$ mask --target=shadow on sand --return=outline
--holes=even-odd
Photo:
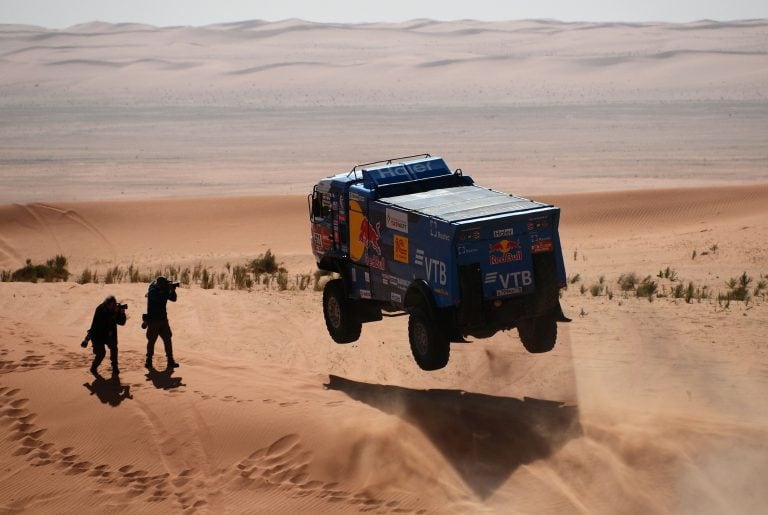
[[[122,385],[118,375],[114,375],[110,378],[106,379],[100,375],[96,375],[93,383],[84,383],[84,386],[90,391],[91,395],[96,395],[102,403],[115,407],[119,405],[124,400],[133,398],[130,392],[130,385]]]
[[[182,377],[173,377],[174,369],[170,368],[161,371],[156,369],[154,367],[149,369],[145,376],[147,380],[152,382],[153,386],[158,389],[169,390],[175,389],[187,385],[182,382]]]
[[[518,467],[553,454],[570,440],[582,434],[577,408],[557,402],[525,398],[523,400],[465,392],[460,390],[418,390],[395,386],[363,383],[331,375],[326,388],[343,392],[353,399],[363,402],[386,413],[396,415],[420,429],[451,464],[475,494],[484,499],[493,494]]]

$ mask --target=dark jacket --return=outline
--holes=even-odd
[[[91,326],[88,332],[92,342],[96,344],[106,345],[117,344],[118,340],[117,333],[117,325],[125,325],[126,321],[126,316],[124,312],[115,312],[110,310],[104,302],[96,307]]]
[[[177,294],[175,288],[165,285],[159,285],[156,281],[150,284],[147,295],[147,315],[150,320],[167,320],[167,314],[166,307],[167,301],[175,302],[177,299]]]

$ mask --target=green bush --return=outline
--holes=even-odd
[[[41,279],[47,282],[62,281],[66,281],[71,275],[67,269],[67,258],[62,255],[57,255],[52,259],[47,260],[45,264],[33,265],[31,259],[27,259],[24,267],[17,270],[10,274],[10,281],[31,282],[36,282]]]
[[[263,273],[273,274],[277,273],[279,269],[276,258],[269,248],[265,253],[260,255],[249,264],[249,267],[252,272],[256,274],[265,274]]]

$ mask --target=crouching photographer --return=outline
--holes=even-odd
[[[115,297],[110,295],[96,308],[91,325],[84,340],[81,344],[83,348],[87,347],[88,341],[91,340],[94,355],[94,359],[90,370],[93,375],[99,377],[98,368],[106,354],[106,348],[109,348],[113,376],[117,376],[119,372],[118,363],[118,338],[117,325],[125,325],[127,304],[119,304]]]
[[[154,346],[159,336],[163,341],[167,362],[168,370],[179,366],[173,357],[172,338],[172,332],[168,320],[166,307],[167,301],[176,302],[177,298],[176,288],[180,286],[178,282],[172,282],[163,276],[158,276],[154,282],[150,284],[147,294],[147,312],[143,317],[142,328],[146,329],[147,345],[146,368],[153,369]]]

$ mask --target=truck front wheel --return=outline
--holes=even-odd
[[[342,281],[341,279],[334,279],[325,284],[323,295],[323,309],[326,326],[329,333],[333,340],[337,343],[350,343],[358,340],[361,332],[362,324],[356,316],[352,302],[346,298]]]
[[[410,314],[408,327],[411,350],[415,360],[421,369],[429,371],[445,367],[449,360],[450,342],[449,338],[433,318],[428,315],[424,308],[419,307],[413,309]]]
[[[557,326],[555,318],[551,316],[544,316],[520,321],[518,324],[518,334],[526,350],[530,353],[541,353],[551,351],[556,343],[557,333]]]

